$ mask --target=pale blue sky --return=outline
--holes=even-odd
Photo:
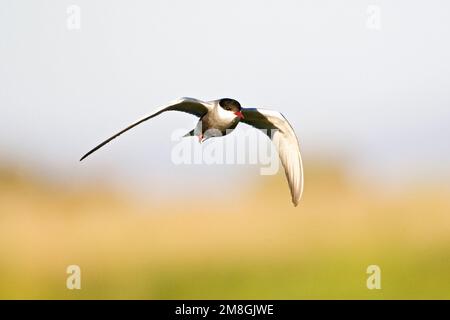
[[[350,170],[391,181],[415,178],[430,174],[437,177],[449,177],[450,97],[450,5],[448,1],[360,1],[172,1],[2,1],[0,13],[0,157],[24,163],[56,178],[75,179],[105,175],[126,183],[157,181],[168,176],[172,179],[190,179],[199,174],[212,181],[227,182],[236,167],[175,167],[170,161],[172,129],[194,126],[195,119],[187,115],[166,114],[121,137],[83,164],[78,163],[79,157],[99,141],[161,104],[182,96],[189,96],[207,100],[233,96],[245,106],[274,108],[284,113],[296,130],[306,156],[319,153],[345,158]],[[73,3],[81,8],[81,30],[71,30],[66,27],[67,7]],[[371,30],[366,27],[368,5],[377,5],[381,10],[381,30]]]

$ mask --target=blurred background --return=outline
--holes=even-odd
[[[76,299],[80,298],[195,299],[347,299],[450,298],[450,94],[450,34],[449,3],[442,0],[354,1],[179,1],[22,1],[0,0],[0,298]],[[171,160],[173,130],[192,129],[197,120],[186,114],[167,113],[131,131],[81,163],[77,160],[98,142],[160,105],[184,95],[204,100],[231,97],[248,107],[266,107],[281,111],[290,121],[300,139],[305,165],[305,194],[298,208],[293,208],[282,170],[277,176],[260,176],[260,165],[175,165]],[[81,290],[66,289],[66,267],[79,264],[82,273]],[[377,264],[381,270],[381,290],[368,290],[366,267]],[[243,124],[241,130],[253,130]]]

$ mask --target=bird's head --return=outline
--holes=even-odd
[[[234,116],[240,119],[243,119],[244,117],[242,113],[242,108],[239,102],[233,99],[228,98],[224,98],[219,101],[219,106],[226,111],[231,112],[235,115]]]

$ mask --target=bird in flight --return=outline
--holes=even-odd
[[[293,129],[285,117],[279,112],[272,110],[256,108],[242,108],[239,102],[233,99],[226,98],[210,101],[202,101],[197,99],[184,97],[176,100],[160,108],[138,120],[101,143],[84,155],[80,160],[81,161],[123,133],[142,123],[167,111],[178,111],[188,113],[199,117],[198,125],[185,136],[197,136],[200,142],[219,135],[225,135],[232,131],[241,122],[245,123],[254,127],[265,131],[268,136],[275,144],[287,178],[294,206],[297,206],[303,191],[303,169],[299,143],[295,133]]]

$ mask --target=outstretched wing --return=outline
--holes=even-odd
[[[303,192],[303,186],[304,182],[302,161],[300,151],[299,143],[295,133],[288,121],[281,113],[272,110],[252,108],[243,108],[242,112],[245,118],[240,121],[259,129],[267,130],[267,134],[272,140],[276,146],[283,166],[285,170],[286,177],[290,188],[293,204],[297,206]]]
[[[84,155],[80,160],[81,161],[87,157],[91,154],[105,145],[120,135],[138,125],[164,112],[169,111],[179,111],[188,113],[196,116],[201,117],[207,113],[210,107],[208,103],[192,98],[180,98],[160,108],[138,120],[124,129],[114,135],[101,143]]]

